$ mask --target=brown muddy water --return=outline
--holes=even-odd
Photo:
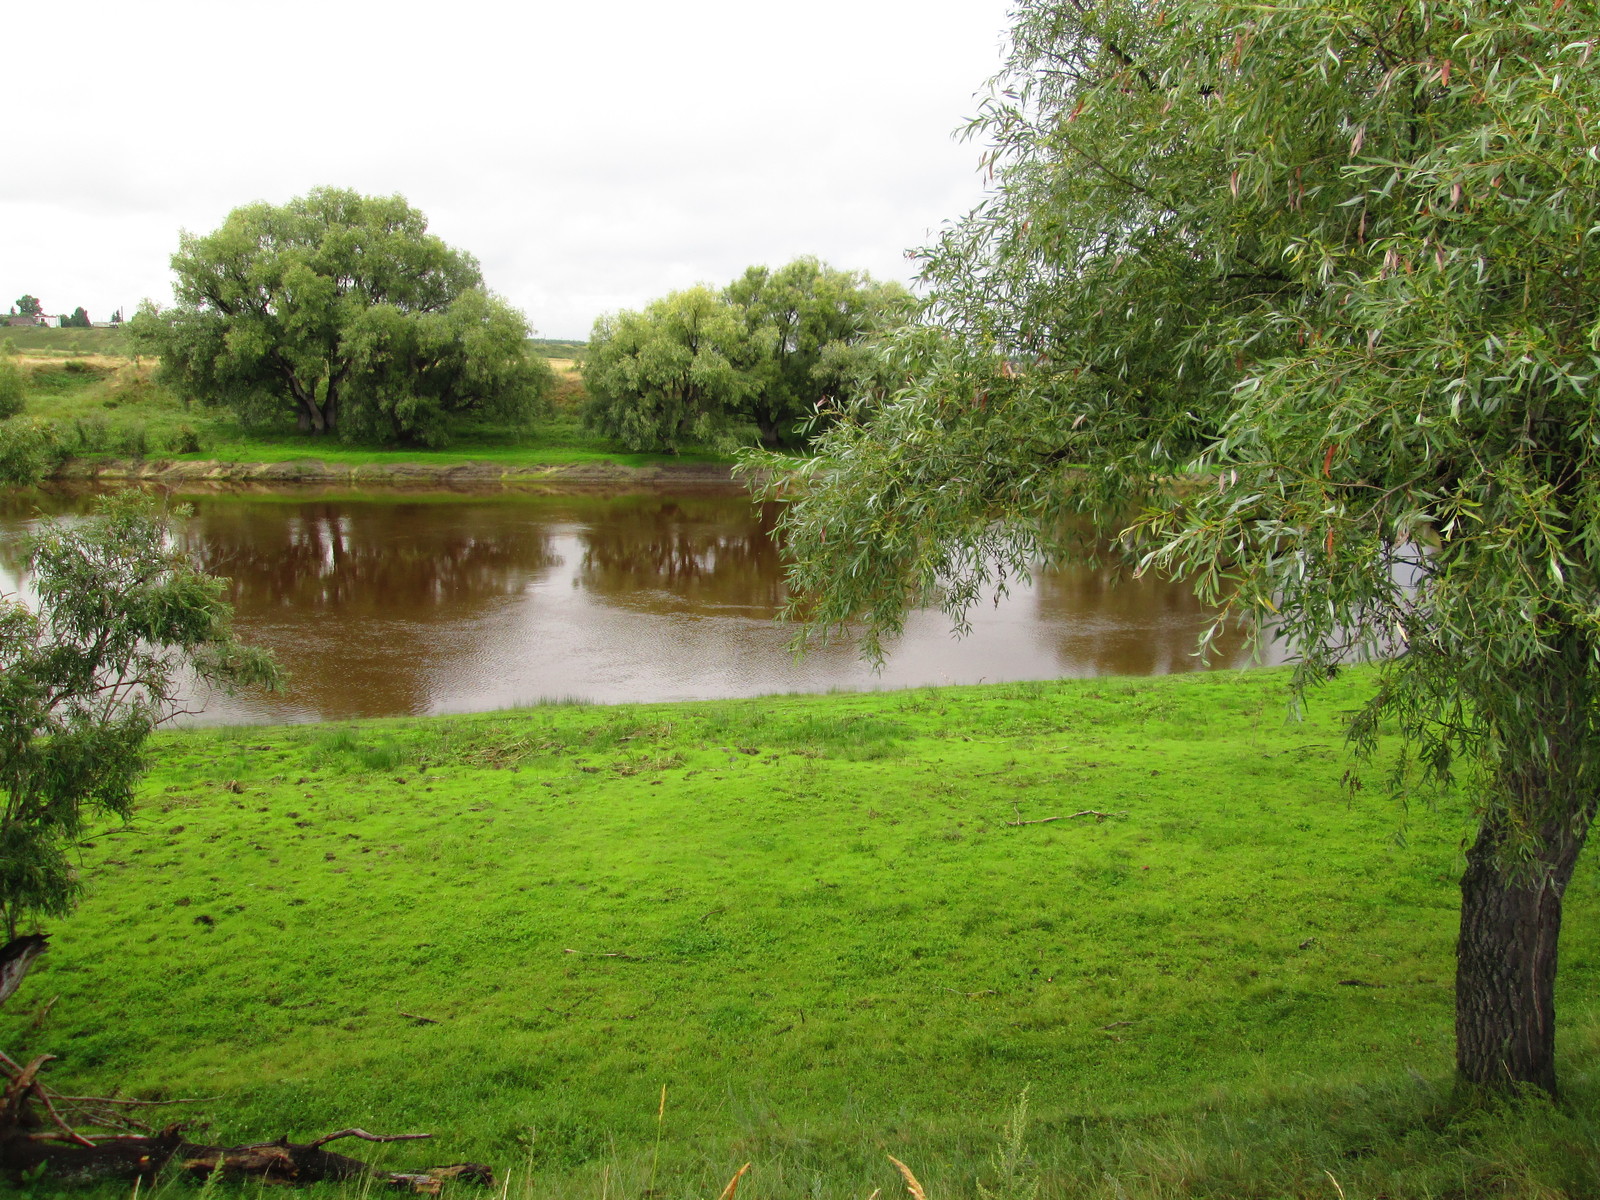
[[[1192,653],[1207,612],[1187,588],[1152,578],[1132,580],[1085,568],[1041,572],[1032,584],[972,611],[972,632],[958,639],[938,612],[916,612],[879,673],[844,644],[815,649],[797,661],[785,647],[792,633],[773,621],[786,596],[771,509],[757,510],[743,493],[725,487],[631,491],[330,494],[312,489],[218,491],[177,496],[196,511],[181,536],[211,571],[228,576],[238,629],[249,642],[274,650],[290,679],[277,695],[208,696],[202,722],[298,721],[487,710],[545,700],[648,701],[1126,674],[1158,674],[1204,669]],[[22,590],[17,540],[44,518],[87,511],[87,493],[54,490],[0,494],[0,592]],[[1241,634],[1223,638],[1209,665],[1212,669],[1251,666],[1253,657]]]

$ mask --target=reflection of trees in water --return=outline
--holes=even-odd
[[[858,680],[854,646],[839,644],[814,651],[798,676],[778,647],[784,636],[745,619],[773,615],[785,598],[773,507],[757,513],[742,492],[678,492],[666,494],[600,494],[451,500],[195,498],[198,515],[184,536],[207,568],[230,579],[241,634],[275,651],[292,674],[285,706],[297,716],[333,717],[426,711],[462,679],[516,677],[520,688],[537,691],[563,636],[575,647],[589,630],[604,629],[608,647],[636,636],[639,687],[670,685],[675,671],[701,669],[705,662],[734,663],[752,691]],[[1191,653],[1207,615],[1188,588],[1162,580],[1117,578],[1109,571],[1039,572],[1032,594],[1022,594],[998,617],[994,656],[1012,675],[1171,672],[1199,668]],[[0,495],[0,581],[14,561],[22,527],[41,514],[86,512],[90,498],[52,492]],[[901,666],[916,675],[916,654],[939,664],[949,655],[948,624],[939,618],[931,637],[899,649]],[[1247,661],[1245,638],[1235,629],[1221,639],[1213,666]],[[555,537],[576,537],[572,567],[577,589],[566,589]],[[586,691],[586,665],[575,657],[559,685],[553,691]],[[522,601],[530,584],[558,579],[563,587],[531,594],[510,620],[482,620]],[[672,629],[676,656],[659,654],[663,629]],[[985,658],[974,674],[998,669]]]
[[[49,517],[65,515],[82,515],[92,510],[92,497],[85,493],[63,494],[30,487],[0,490],[0,569],[8,578],[0,581],[0,590],[14,586],[23,571],[24,560],[22,552],[23,533]]]
[[[482,608],[498,597],[518,594],[531,576],[541,575],[557,564],[545,526],[524,515],[514,520],[506,509],[424,505],[321,502],[293,506],[229,503],[206,505],[188,532],[191,549],[208,570],[231,578],[235,609],[241,614],[292,607],[315,613],[424,619],[447,607]]]
[[[637,498],[608,508],[601,520],[585,522],[577,534],[585,548],[576,577],[586,589],[613,599],[625,598],[636,608],[641,601],[660,604],[662,591],[672,594],[671,608],[747,608],[770,617],[784,601],[779,545],[772,532],[777,505],[763,505],[759,511],[743,496]]]
[[[191,550],[209,571],[228,577],[238,626],[247,639],[273,649],[289,672],[289,698],[325,717],[427,711],[433,679],[473,656],[477,643],[472,621],[523,590],[527,583],[558,565],[546,524],[529,509],[495,505],[314,502],[292,504],[225,501],[200,504],[186,536]]]
[[[1200,670],[1203,664],[1194,656],[1198,639],[1211,611],[1197,599],[1191,587],[1147,574],[1136,580],[1113,568],[1072,567],[1037,573],[1034,592],[1041,623],[1037,631],[1064,670],[1074,674],[1161,674]],[[1242,665],[1250,659],[1249,641],[1244,631],[1231,626],[1217,638],[1210,656],[1210,665]]]

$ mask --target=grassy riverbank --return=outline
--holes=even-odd
[[[1560,995],[1567,1110],[1459,1114],[1449,1107],[1451,957],[1464,805],[1450,796],[1406,814],[1373,788],[1350,800],[1338,724],[1367,684],[1354,672],[1292,721],[1279,671],[626,707],[554,706],[459,718],[169,733],[160,741],[135,832],[100,836],[85,851],[92,893],[0,1022],[7,1051],[60,1053],[57,1082],[159,1096],[200,1095],[218,1140],[324,1133],[345,1126],[439,1134],[436,1148],[387,1150],[391,1163],[477,1159],[516,1172],[519,1195],[713,1196],[747,1159],[749,1195],[824,1198],[899,1194],[885,1151],[912,1164],[936,1200],[998,1182],[990,1157],[1005,1113],[1026,1086],[1033,1115],[1027,1155],[1050,1196],[1335,1196],[1423,1197],[1599,1195],[1600,901],[1592,867],[1582,866],[1569,894]]]
[[[9,331],[30,386],[23,415],[50,423],[59,452],[86,464],[113,460],[269,464],[316,460],[344,467],[381,467],[413,463],[442,470],[477,462],[509,467],[613,466],[624,470],[688,464],[724,463],[732,460],[711,451],[667,455],[627,453],[585,430],[576,415],[584,390],[573,359],[550,357],[558,378],[552,413],[524,429],[465,421],[453,430],[449,444],[441,449],[357,446],[283,429],[244,427],[225,411],[186,405],[155,381],[156,363],[124,357],[119,330],[30,329]],[[547,343],[548,350],[568,349],[573,343]]]

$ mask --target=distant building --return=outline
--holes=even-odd
[[[50,323],[50,319],[40,315],[10,313],[6,319],[8,327],[21,327],[46,325]]]

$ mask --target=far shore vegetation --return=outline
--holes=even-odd
[[[771,1200],[858,1200],[905,1195],[886,1153],[910,1165],[931,1198],[1128,1197],[1574,1197],[1600,1194],[1597,1075],[1600,1060],[1600,896],[1591,867],[1573,878],[1560,972],[1565,1101],[1460,1107],[1453,1101],[1452,968],[1462,842],[1475,818],[1465,797],[1445,792],[1430,813],[1342,789],[1344,718],[1368,696],[1376,676],[1351,670],[1297,714],[1283,670],[630,706],[553,705],[467,716],[159,733],[131,830],[97,833],[83,851],[93,886],[0,1022],[8,1054],[61,1053],[53,1072],[76,1087],[152,1098],[207,1097],[162,1119],[203,1119],[224,1143],[345,1128],[434,1133],[434,1143],[368,1148],[386,1165],[482,1160],[520,1197],[715,1197],[742,1163],[753,1164],[739,1194]],[[1029,1120],[1007,1158],[1001,1130],[1026,1089]]]
[[[158,361],[135,354],[120,330],[32,328],[0,331],[0,348],[11,342],[6,360],[21,372],[24,384],[22,409],[14,421],[42,429],[42,464],[46,473],[65,459],[100,460],[116,459],[266,463],[311,459],[342,464],[420,463],[447,466],[481,461],[516,466],[610,463],[626,468],[678,463],[731,463],[731,455],[721,446],[689,446],[677,455],[632,452],[584,426],[581,415],[585,394],[576,358],[584,349],[583,342],[530,339],[527,351],[548,361],[556,380],[548,411],[523,424],[464,418],[450,427],[445,445],[435,447],[358,444],[297,432],[291,420],[246,424],[228,410],[186,402],[158,380]]]

